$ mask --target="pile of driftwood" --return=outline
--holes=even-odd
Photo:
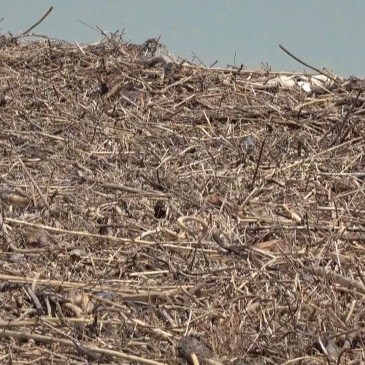
[[[93,45],[70,44],[49,39],[5,36],[0,37],[0,120],[1,235],[0,264],[0,356],[2,363],[43,363],[76,364],[93,363],[184,364],[280,364],[359,363],[364,361],[363,331],[364,265],[364,116],[364,81],[354,78],[344,80],[331,73],[301,74],[279,73],[264,67],[255,71],[240,67],[213,68],[174,57],[154,38],[141,45],[126,43],[118,32]]]

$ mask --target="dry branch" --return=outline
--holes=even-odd
[[[28,29],[22,33],[19,37],[26,35],[29,33],[42,22],[43,22],[44,19],[50,14],[53,9],[53,7],[52,5],[49,9],[41,19],[36,23]]]

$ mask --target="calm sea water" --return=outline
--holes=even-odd
[[[365,0],[274,0],[219,0],[45,0],[14,0],[1,3],[0,18],[4,18],[0,25],[2,35],[9,31],[15,35],[25,30],[38,21],[52,5],[54,11],[33,31],[55,38],[82,43],[96,42],[102,39],[101,35],[79,22],[80,20],[94,27],[98,26],[105,31],[113,31],[125,29],[125,38],[135,43],[143,43],[146,38],[161,36],[161,42],[165,44],[173,54],[192,59],[194,53],[208,66],[218,61],[217,66],[224,66],[236,62],[237,66],[242,63],[249,68],[259,68],[262,62],[267,62],[275,71],[303,71],[304,67],[292,59],[279,48],[279,43],[304,61],[318,68],[325,67],[344,77],[350,76],[365,77],[365,50],[363,39],[365,32]]]

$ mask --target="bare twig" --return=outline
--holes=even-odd
[[[327,74],[320,70],[302,61],[287,50],[281,45],[279,45],[280,48],[290,56],[298,62],[311,69],[329,78],[333,81],[337,83],[340,83],[340,81],[332,77],[331,75]]]
[[[29,33],[45,19],[50,13],[53,9],[53,7],[52,5],[49,9],[40,20],[28,29],[22,33],[17,37],[15,38],[18,38],[28,34]]]

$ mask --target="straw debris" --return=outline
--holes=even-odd
[[[0,99],[1,206],[0,297],[0,356],[2,363],[44,363],[77,364],[93,363],[136,364],[288,364],[359,363],[364,361],[363,333],[364,273],[364,114],[364,80],[331,76],[274,72],[268,68],[247,71],[244,67],[211,68],[174,57],[154,38],[141,45],[126,43],[118,32],[96,44],[82,45],[41,38],[1,36]]]

